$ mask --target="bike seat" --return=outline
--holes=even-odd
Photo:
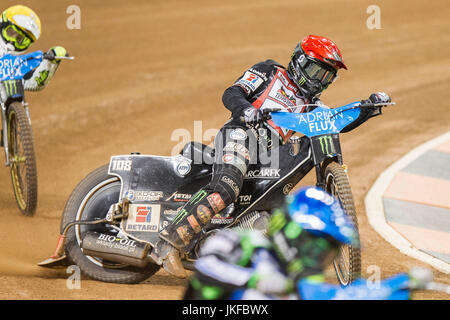
[[[200,163],[211,165],[214,163],[214,149],[199,142],[191,141],[184,146],[181,152],[183,156],[192,160],[196,164],[202,164]]]

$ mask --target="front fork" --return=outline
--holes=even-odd
[[[316,181],[317,179],[316,186],[319,188],[323,190],[325,190],[325,180],[322,174],[321,164],[317,164],[315,165],[316,175]]]
[[[337,162],[346,170],[347,170],[347,166],[343,164],[343,160],[342,155],[337,155],[331,158],[325,159],[323,162],[315,164],[316,178],[316,185],[317,187],[323,189],[321,190],[326,190],[326,183],[324,174],[325,172],[325,168],[332,162]]]
[[[5,104],[5,103],[1,103],[1,109],[2,125],[1,138],[2,138],[1,142],[1,146],[3,146],[5,151],[5,155],[6,159],[5,166],[10,166],[10,155],[9,151],[8,134],[8,129],[7,108]],[[31,126],[31,118],[29,112],[28,104],[24,101],[22,101],[22,103],[26,112],[28,120]]]
[[[8,166],[10,165],[9,154],[8,137],[7,130],[8,132],[7,122],[6,107],[4,103],[1,103],[1,107],[2,125],[2,135],[1,133],[2,141],[2,146],[4,147],[5,153],[6,161],[5,165]]]

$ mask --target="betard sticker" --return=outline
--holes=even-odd
[[[126,224],[125,231],[151,232],[159,232],[160,214],[161,205],[151,205],[133,204],[129,204],[129,213]]]
[[[246,71],[244,75],[241,79],[237,81],[237,84],[241,85],[247,88],[252,92],[256,90],[264,81],[261,77],[249,71]]]

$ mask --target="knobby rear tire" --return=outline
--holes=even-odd
[[[34,148],[34,141],[31,124],[29,118],[23,105],[18,102],[14,102],[9,106],[7,115],[8,123],[8,139],[10,167],[10,174],[16,201],[22,214],[29,216],[33,216],[36,210],[37,206],[38,193],[36,160]]]
[[[118,194],[120,190],[120,183],[119,178],[108,175],[108,165],[105,165],[92,172],[81,181],[75,188],[69,198],[64,209],[61,225],[61,232],[67,223],[77,220],[86,220],[86,214],[103,215],[98,218],[104,218],[110,205],[118,201]],[[157,265],[151,263],[144,268],[140,268],[101,261],[97,261],[95,258],[84,255],[80,246],[80,237],[81,229],[72,226],[67,235],[66,246],[66,254],[70,262],[77,265],[80,269],[82,273],[93,279],[105,282],[128,284],[134,284],[139,283],[150,277],[161,268]],[[88,202],[96,198],[103,208],[102,212],[91,212],[77,211],[86,209]],[[105,192],[109,187],[110,191]],[[117,198],[113,196],[117,194]]]
[[[325,169],[325,183],[326,191],[339,199],[347,215],[349,216],[355,227],[357,236],[359,242],[359,230],[355,206],[351,189],[348,176],[342,166],[335,162],[331,162]],[[339,257],[334,262],[334,266],[339,282],[343,285],[347,285],[361,277],[361,253],[360,248],[357,247],[344,245],[341,249]],[[347,260],[348,266],[343,265],[346,261],[343,260]],[[343,256],[347,253],[348,251],[348,257]]]

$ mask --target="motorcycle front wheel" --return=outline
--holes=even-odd
[[[354,225],[359,242],[359,237],[358,224],[354,202],[352,193],[347,173],[342,166],[335,162],[331,162],[325,169],[325,190],[331,194],[339,200],[346,213],[351,219]],[[340,284],[346,286],[361,276],[361,253],[360,248],[348,245],[341,245],[339,255],[333,262],[337,277]]]

